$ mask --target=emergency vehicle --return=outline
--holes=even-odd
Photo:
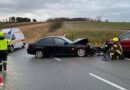
[[[26,44],[24,36],[22,32],[19,28],[13,28],[9,29],[2,29],[1,32],[3,32],[5,35],[5,37],[8,41],[9,47],[9,51],[13,52],[16,48],[20,48],[20,47],[24,48]]]

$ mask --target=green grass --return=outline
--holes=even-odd
[[[119,29],[128,30],[126,29],[130,30],[130,23],[114,22],[91,22],[93,23],[89,22],[76,22],[78,23],[74,23],[71,25],[78,27],[88,27],[101,28],[114,29]]]
[[[27,22],[23,22],[21,23],[0,23],[0,29],[9,28],[11,28],[21,26],[29,25],[34,24],[38,24],[36,23]]]
[[[127,31],[123,31],[116,29],[118,30],[111,30],[103,29],[105,30],[101,29],[103,30],[92,29],[84,28],[84,24],[85,25],[87,24],[85,23],[80,24],[82,23],[77,24],[79,23],[73,23],[72,26],[72,27],[64,27],[62,28],[63,32],[64,32],[66,33],[68,38],[72,40],[75,40],[79,38],[88,38],[90,42],[89,43],[89,44],[97,46],[102,46],[105,42],[106,41],[115,37],[118,37],[122,34],[126,32]],[[107,23],[107,24],[106,26],[106,23],[92,23],[92,25],[89,24],[89,26],[93,26],[93,28],[96,28],[97,26],[100,27],[98,26],[103,27],[108,27],[106,28],[111,27],[113,29],[115,27],[117,28],[118,23],[114,24],[112,23]],[[123,25],[126,25],[126,23],[122,23],[122,25],[122,26],[118,26],[122,28],[124,27]],[[75,24],[77,27],[78,28],[74,27],[73,27]],[[128,25],[129,25],[130,23],[128,23]],[[108,26],[107,26],[108,24],[110,25]],[[129,27],[129,26],[126,26],[128,27]],[[101,25],[102,24],[104,25]]]

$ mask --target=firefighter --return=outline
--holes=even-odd
[[[114,37],[116,38],[113,38],[113,42],[114,42],[112,46],[108,47],[107,51],[105,51],[105,54],[103,58],[104,61],[107,61],[115,59],[123,59],[124,60],[123,50],[121,44],[119,42],[118,38]]]
[[[118,38],[113,38],[114,43],[109,50],[110,58],[110,59],[114,60],[112,59],[124,59],[122,46],[121,45],[119,42]]]
[[[3,68],[5,72],[6,71],[7,65],[7,57],[8,47],[8,43],[7,39],[4,38],[4,35],[1,31],[0,34],[0,70],[1,72]]]

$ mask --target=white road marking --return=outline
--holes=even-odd
[[[98,76],[92,73],[90,73],[88,74],[104,82],[117,88],[120,90],[128,90],[116,84],[109,81]]]
[[[124,59],[130,61],[130,58],[126,58]]]
[[[62,61],[62,60],[58,58],[53,58],[58,61]]]

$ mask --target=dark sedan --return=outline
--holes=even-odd
[[[27,50],[28,54],[31,54],[36,56],[36,58],[40,58],[39,59],[46,56],[53,55],[51,56],[56,55],[77,55],[81,57],[82,57],[88,54],[94,54],[94,52],[88,44],[87,46],[88,40],[89,39],[78,39],[74,41],[74,42],[64,37],[60,36],[48,36],[50,37],[45,37],[33,43],[29,43],[28,45],[28,49]]]

